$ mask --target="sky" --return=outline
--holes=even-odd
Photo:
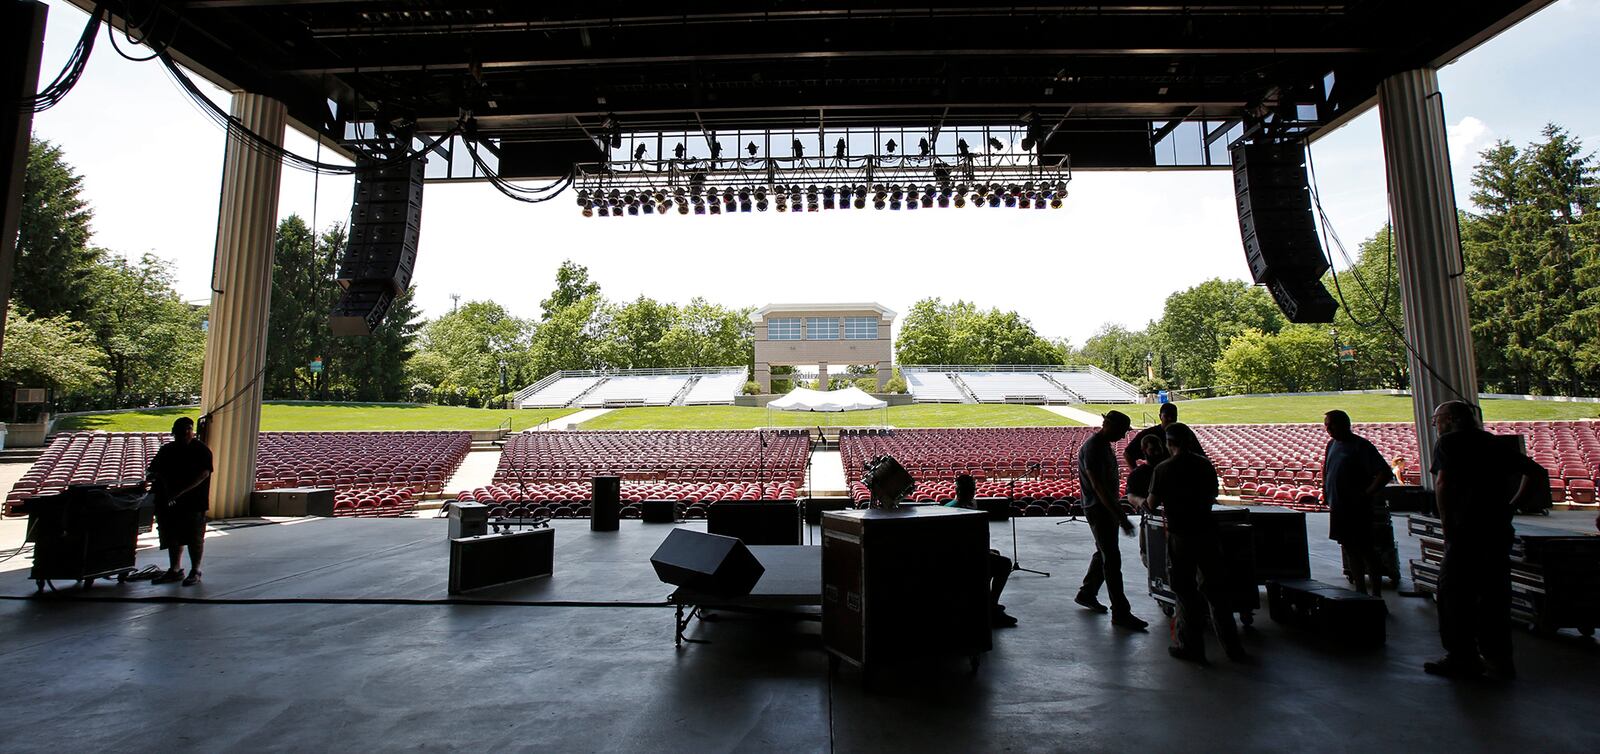
[[[1223,171],[1075,172],[1064,209],[1027,212],[970,208],[920,211],[583,218],[569,195],[538,206],[515,202],[487,184],[431,184],[426,188],[414,289],[425,317],[449,312],[453,299],[498,301],[518,316],[534,318],[565,258],[584,264],[610,300],[648,297],[681,303],[697,296],[732,307],[799,301],[876,301],[902,314],[921,298],[962,299],[1023,314],[1042,335],[1081,344],[1107,322],[1137,329],[1160,316],[1165,296],[1214,277],[1247,279],[1229,172]],[[150,252],[175,263],[179,294],[196,303],[208,302],[225,134],[177,88],[157,62],[135,63],[118,56],[102,34],[80,83],[59,106],[34,117],[34,135],[59,145],[83,179],[94,216],[94,244],[132,257]],[[1478,152],[1500,139],[1526,145],[1551,121],[1581,138],[1589,152],[1600,146],[1600,98],[1592,95],[1593,41],[1600,30],[1600,0],[1561,0],[1439,71],[1458,203],[1469,210],[1470,174]],[[1321,203],[1350,253],[1388,220],[1379,122],[1375,108],[1312,145]],[[285,168],[280,190],[279,217],[297,214],[321,227],[348,220],[353,186],[350,177],[321,176]],[[51,0],[42,81],[54,77],[80,35],[86,15],[61,0]],[[315,143],[291,130],[285,147],[315,157]],[[225,107],[227,94],[209,89]]]

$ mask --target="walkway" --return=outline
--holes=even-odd
[[[444,487],[445,496],[453,499],[459,491],[470,490],[490,484],[501,457],[500,449],[493,450],[476,450],[469,452],[457,470]]]
[[[1057,405],[1041,405],[1039,407],[1056,414],[1092,427],[1099,427],[1102,420],[1101,415],[1069,406]]]
[[[573,428],[581,428],[582,424],[610,412],[615,409],[599,408],[590,408],[552,420],[551,425],[553,429],[565,430]]]
[[[839,451],[815,451],[811,457],[808,486],[803,489],[814,495],[845,494],[849,490]]]

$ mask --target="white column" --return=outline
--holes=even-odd
[[[1408,359],[1422,468],[1427,469],[1434,442],[1429,416],[1437,404],[1454,398],[1476,404],[1478,389],[1473,345],[1471,338],[1456,206],[1448,153],[1445,119],[1435,69],[1420,69],[1393,75],[1379,85],[1379,107],[1406,336],[1412,350]],[[1424,483],[1431,488],[1431,478],[1424,472]]]
[[[202,390],[202,410],[211,416],[207,442],[214,455],[215,470],[211,482],[212,517],[225,518],[247,515],[255,474],[267,327],[270,302],[281,161],[244,140],[230,135],[225,155]],[[283,103],[260,95],[236,91],[232,100],[232,113],[246,128],[280,146],[284,135],[286,112]]]

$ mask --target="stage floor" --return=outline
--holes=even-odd
[[[1246,640],[1255,664],[1229,665],[1212,643],[1213,667],[1194,667],[1166,656],[1166,623],[1145,589],[1136,540],[1123,539],[1124,570],[1136,611],[1153,623],[1150,633],[1126,633],[1070,603],[1093,546],[1084,524],[1036,517],[1017,521],[1023,565],[1053,572],[1051,578],[1015,573],[1003,600],[1022,625],[995,633],[995,648],[971,676],[962,660],[922,664],[885,676],[866,694],[849,667],[830,678],[816,623],[731,615],[692,626],[688,635],[711,642],[674,649],[672,611],[647,559],[670,527],[625,520],[619,533],[592,534],[584,521],[557,521],[555,576],[472,594],[473,599],[563,604],[401,604],[446,599],[445,521],[421,519],[338,519],[233,528],[208,538],[205,582],[192,588],[147,583],[97,586],[82,599],[19,600],[34,590],[22,571],[0,573],[4,725],[0,751],[531,749],[554,751],[933,751],[1488,750],[1597,751],[1600,741],[1592,710],[1600,695],[1600,645],[1571,631],[1547,639],[1516,632],[1521,679],[1510,685],[1447,681],[1422,674],[1420,663],[1439,654],[1434,606],[1427,600],[1389,595],[1389,644],[1377,652],[1345,653],[1271,622],[1262,610]],[[1309,516],[1314,578],[1340,583],[1337,549],[1325,539],[1327,518]],[[1010,527],[995,523],[991,543],[1010,553]],[[1402,558],[1416,556],[1417,545],[1397,519]],[[1557,514],[1552,520],[1581,530],[1593,514]],[[216,602],[175,604],[136,601],[175,594]],[[145,550],[140,564],[164,562],[161,552]]]

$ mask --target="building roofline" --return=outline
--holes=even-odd
[[[771,313],[802,312],[836,312],[869,310],[878,313],[881,318],[893,319],[897,313],[875,302],[855,302],[851,303],[779,303],[769,304],[758,309],[751,316],[751,322],[760,323]]]

